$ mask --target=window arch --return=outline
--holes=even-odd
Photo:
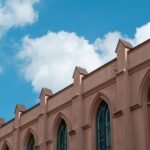
[[[102,103],[101,103],[97,113],[96,122],[96,126],[97,142],[97,150],[111,150],[111,141],[110,126],[110,113],[109,108],[106,102],[102,101]]]
[[[35,150],[35,140],[33,135],[31,135],[28,142],[27,150]]]
[[[57,150],[67,150],[67,128],[66,124],[64,120],[63,119],[60,123],[58,130],[57,137]]]

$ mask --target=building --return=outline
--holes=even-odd
[[[43,88],[40,95],[40,103],[27,111],[23,105],[17,105],[15,111],[15,118],[5,124],[2,118],[0,120],[0,150],[31,150],[35,149],[38,150],[150,150],[150,40],[148,40],[138,46],[134,47],[129,43],[120,39],[116,48],[117,58],[88,74],[86,70],[80,67],[76,67],[73,75],[74,83],[57,93],[53,94],[51,90]]]

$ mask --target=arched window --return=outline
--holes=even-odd
[[[28,150],[35,150],[35,140],[33,135],[31,135],[28,142]]]
[[[57,150],[67,150],[67,128],[66,124],[64,120],[62,120],[60,124],[58,129],[57,140]]]
[[[111,142],[110,127],[110,113],[108,105],[103,101],[100,106],[97,113],[96,123],[96,127],[97,141],[97,150],[111,150]]]

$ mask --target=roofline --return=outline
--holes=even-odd
[[[85,79],[92,75],[98,71],[102,69],[112,63],[116,61],[117,58],[115,58],[113,59],[101,66],[89,73],[85,76],[82,78]]]
[[[1,124],[0,129],[7,125],[15,120],[15,118],[13,118],[11,119],[2,125]]]
[[[63,92],[73,86],[73,83],[69,85],[59,91],[55,93],[51,96],[49,96],[48,100],[49,100],[53,97]]]
[[[93,71],[89,73],[83,77],[83,80],[87,78],[95,73],[100,70],[112,63],[116,61],[118,59],[116,58],[115,58],[110,61],[104,64]],[[53,97],[63,92],[67,89],[69,89],[72,85],[73,87],[73,83],[69,85],[61,90],[57,92],[51,96],[49,96],[48,100],[49,100]],[[140,44],[136,46],[129,50],[131,51],[128,52],[132,52],[136,49],[140,47],[145,45],[146,44],[150,42],[150,39],[147,40]],[[39,103],[37,104],[36,104],[23,112],[22,115],[39,106],[41,104]],[[14,118],[10,120],[3,124],[0,128],[0,129],[5,126],[14,121],[16,119]]]
[[[140,44],[139,44],[131,49],[129,52],[129,53],[133,51],[138,48],[139,48],[145,45],[146,43],[147,45],[150,41],[150,39],[149,39],[145,41]]]

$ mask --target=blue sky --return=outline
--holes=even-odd
[[[72,82],[72,74],[75,66],[78,65],[87,69],[89,72],[115,57],[114,49],[119,38],[122,38],[129,41],[134,45],[139,44],[150,37],[150,18],[149,11],[150,1],[148,0],[98,0],[10,0],[0,0],[0,96],[0,117],[4,117],[7,121],[13,117],[16,104],[20,103],[25,105],[28,108],[37,103],[39,94],[42,87],[51,88],[55,92],[61,89]]]

